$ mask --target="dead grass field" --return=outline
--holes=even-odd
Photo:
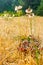
[[[23,16],[21,17],[17,17],[11,18],[7,17],[9,18],[6,18],[2,17],[4,18],[0,17],[0,37],[4,38],[7,39],[5,38],[9,39],[13,39],[13,37],[14,37],[17,36],[15,37],[25,35],[27,36],[31,34],[31,27],[32,27],[32,34],[36,35],[37,37],[39,35],[43,40],[43,17],[36,17],[36,16],[30,19],[28,18],[30,17]],[[31,21],[32,25],[32,26],[30,24]]]
[[[4,17],[0,17],[0,65],[1,65],[1,64],[5,59],[3,59],[4,57],[6,58],[7,57],[9,56],[10,53],[9,53],[9,51],[5,51],[11,49],[12,52],[12,47],[14,50],[17,44],[14,43],[18,43],[18,41],[15,42],[15,37],[18,37],[18,36],[27,36],[31,34],[31,30],[32,30],[32,34],[34,34],[35,36],[39,36],[41,39],[42,40],[42,46],[43,46],[43,17],[37,17],[35,16],[35,17],[33,17],[33,18],[29,19],[29,17],[23,16],[22,17],[8,17],[8,18],[7,17],[4,18]],[[30,22],[32,22],[32,29],[31,28]],[[6,52],[4,53],[4,51]],[[7,52],[8,54],[6,54]],[[31,63],[30,65],[32,65]],[[5,50],[5,49],[7,49]],[[6,64],[5,64],[6,65]],[[10,64],[9,65],[10,65]],[[13,64],[12,64],[13,65]],[[15,64],[14,64],[15,65]],[[21,65],[22,65],[22,64]]]

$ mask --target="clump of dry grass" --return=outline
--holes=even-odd
[[[39,43],[39,41],[37,41],[38,39],[36,40],[33,36],[30,38],[28,37],[28,38],[27,37],[20,37],[20,36],[15,40],[15,42],[14,42],[15,44],[14,45],[11,45],[7,47],[4,47],[2,43],[0,43],[0,65],[37,65],[38,64],[38,65],[43,65],[43,54],[41,53],[42,50],[40,50],[40,54],[38,53],[38,49],[37,49],[39,47],[38,45],[40,44],[37,45],[37,44],[34,43],[38,42]],[[30,41],[28,43],[31,45],[29,46],[30,48],[25,52],[25,50],[23,52],[21,51],[20,50],[18,51],[18,48],[20,44],[22,43],[22,44],[26,42],[22,42],[26,40]],[[34,44],[37,46],[38,46],[37,48],[35,48],[35,50],[33,50]],[[35,51],[37,51],[36,54],[33,54],[33,53],[35,53]],[[0,41],[2,41],[2,39]],[[32,56],[32,54],[34,55]],[[36,41],[36,42],[33,42]],[[22,38],[20,39],[20,38]],[[32,40],[34,40],[32,41]],[[16,43],[18,43],[16,44]],[[29,49],[31,49],[29,50]],[[32,51],[34,51],[32,52]],[[31,43],[31,44],[30,44]],[[14,46],[15,45],[15,46]],[[39,56],[38,56],[39,55]]]
[[[11,18],[2,18],[2,19],[0,19],[0,65],[37,65],[38,64],[38,65],[43,65],[43,51],[40,49],[40,54],[39,53],[37,54],[38,51],[37,48],[36,48],[37,51],[36,53],[36,58],[33,57],[35,54],[33,53],[33,56],[32,53],[31,53],[32,51],[29,51],[29,49],[27,51],[29,51],[28,53],[26,53],[26,56],[24,52],[20,52],[20,51],[18,51],[18,47],[19,45],[24,39],[27,40],[28,35],[30,34],[30,25],[29,25],[30,23],[29,22],[30,20],[29,19],[27,20],[27,17],[21,17],[21,20],[20,17],[19,18],[13,18],[12,16]],[[35,30],[35,33],[32,34],[36,34],[36,36],[38,35],[39,27],[38,28],[36,28],[37,30]],[[43,28],[42,27],[40,27],[40,31],[43,30]],[[40,22],[39,25],[43,26],[43,24]],[[37,18],[37,20],[35,19],[35,21],[41,21]],[[33,46],[33,44],[30,44],[30,46]],[[38,23],[36,22],[36,24]],[[40,32],[39,32],[40,35]],[[37,27],[37,25],[36,26]],[[37,33],[36,32],[37,31]],[[33,41],[32,42],[33,43]],[[40,55],[38,56],[38,55]],[[32,23],[33,24],[33,23]],[[40,23],[41,23],[41,24]],[[42,33],[41,33],[42,34]],[[36,38],[36,37],[35,37]],[[40,42],[40,41],[39,41]],[[37,58],[38,57],[38,58]]]

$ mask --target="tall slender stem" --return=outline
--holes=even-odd
[[[32,36],[32,18],[30,18],[30,30]]]

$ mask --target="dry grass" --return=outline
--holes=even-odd
[[[31,34],[30,22],[32,22],[32,34],[34,34],[35,36],[39,36],[41,38],[42,42],[43,42],[43,17],[37,17],[36,16],[30,19],[28,17],[25,16],[22,16],[22,17],[15,17],[16,18],[12,17],[12,18],[7,18],[7,17],[4,18],[4,17],[0,17],[0,65],[37,65],[35,61],[31,56],[27,56],[27,59],[26,60],[30,60],[29,64],[28,64],[28,61],[27,61],[27,63],[25,64],[24,60],[21,60],[21,58],[19,59],[19,62],[18,59],[15,61],[16,58],[19,58],[19,54],[17,50],[18,45],[20,43],[20,39],[19,36],[27,36]],[[43,65],[43,58],[41,58],[41,56],[40,56],[40,59],[39,62],[41,62],[41,63],[39,63],[39,65]],[[22,57],[22,56],[24,57],[23,55],[21,56],[20,57]],[[42,43],[42,46],[43,46],[43,43]],[[40,61],[42,59],[42,61]],[[16,63],[16,62],[18,62]],[[42,64],[41,64],[42,63]]]

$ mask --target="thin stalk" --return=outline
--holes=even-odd
[[[30,30],[32,36],[32,18],[30,18]]]

